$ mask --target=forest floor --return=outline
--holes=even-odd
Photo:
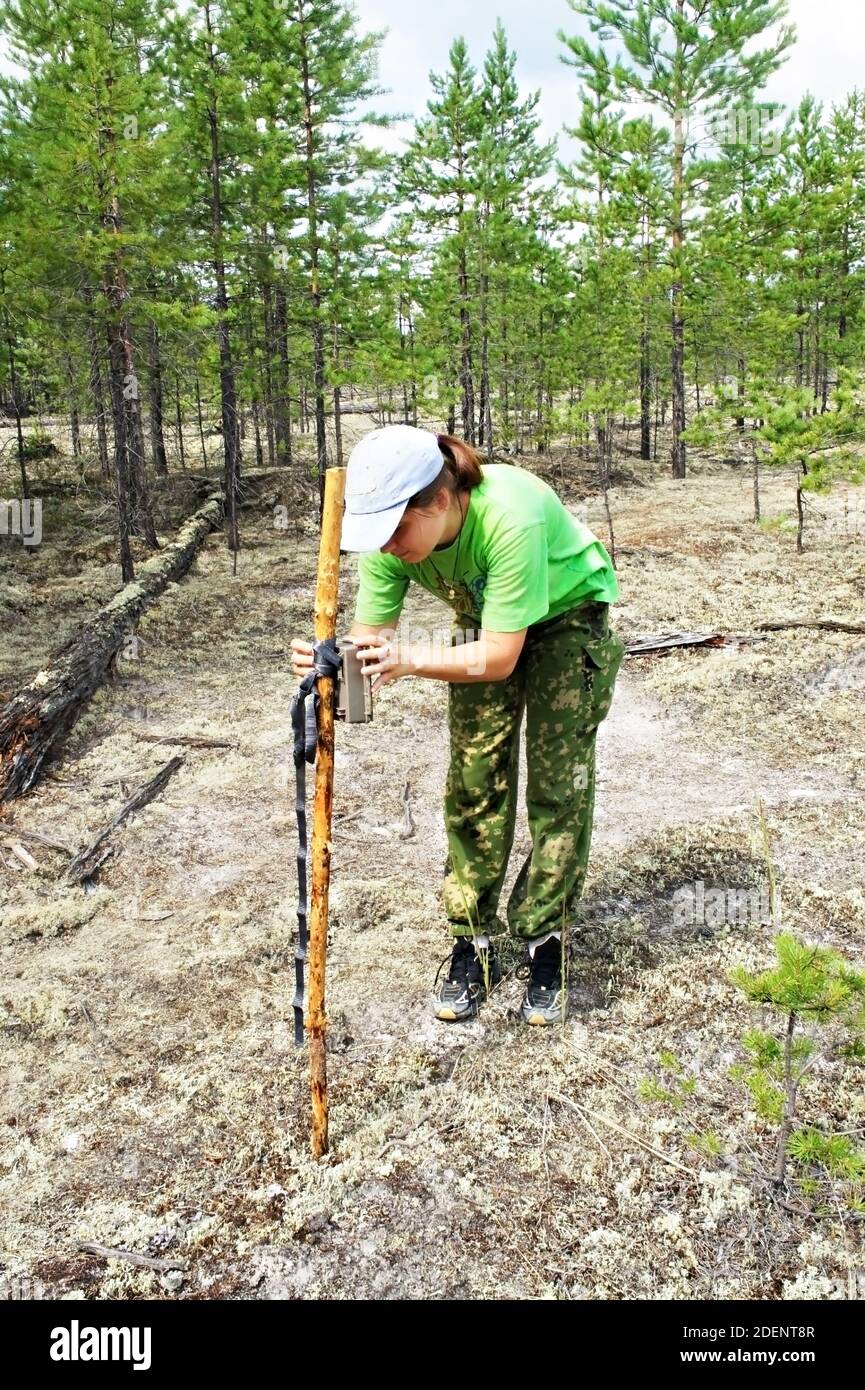
[[[212,535],[189,575],[146,614],[118,669],[68,737],[63,756],[0,825],[0,1044],[4,1082],[0,1119],[1,1280],[66,1298],[305,1298],[838,1299],[863,1294],[862,1223],[843,1188],[813,1173],[813,1191],[770,1185],[777,1131],[729,1068],[744,1059],[743,1034],[762,1023],[780,1036],[783,1023],[749,1004],[727,976],[732,966],[770,966],[777,929],[766,913],[679,925],[677,891],[762,889],[768,874],[756,803],[764,805],[784,927],[865,965],[865,637],[803,628],[761,634],[763,640],[626,659],[611,713],[600,732],[596,830],[582,933],[574,934],[569,1018],[561,1029],[530,1029],[519,1021],[518,950],[505,942],[506,977],[475,1022],[450,1026],[431,1017],[432,979],[450,949],[438,896],[445,855],[441,803],[447,758],[446,685],[408,678],[382,688],[371,725],[338,726],[327,988],[331,1151],[322,1162],[310,1157],[307,1054],[293,1047],[296,822],[289,714],[291,635],[310,635],[317,552],[313,526],[275,527],[272,496],[243,511],[237,576],[221,535]],[[764,479],[762,525],[752,522],[750,476],[698,458],[684,484],[629,455],[612,494],[622,598],[612,622],[624,637],[695,628],[756,637],[760,621],[820,617],[862,623],[865,610],[865,490],[841,487],[813,504],[803,555],[796,553],[792,478]],[[25,559],[7,545],[0,552],[1,691],[30,676],[118,584],[109,517],[85,494],[46,502],[43,543]],[[16,836],[16,826],[78,848],[175,752],[186,759],[161,796],[113,834],[117,852],[88,889],[64,882],[65,853]],[[826,1058],[814,1066],[800,1096],[801,1121],[856,1135],[865,1132],[862,1068]],[[606,523],[587,468],[574,459],[526,458],[606,541]],[[83,1241],[136,1252],[180,1265],[163,1272],[81,1252]],[[410,594],[404,619],[447,628],[448,612],[427,594]],[[501,908],[529,845],[523,805]],[[356,561],[345,561],[340,630],[351,620]],[[179,735],[230,741],[230,749],[176,746]],[[406,784],[416,830],[401,839]],[[645,1080],[659,1082],[672,1100],[649,1098]],[[165,542],[179,518],[166,511],[159,531]],[[37,864],[28,869],[9,845],[23,844]]]

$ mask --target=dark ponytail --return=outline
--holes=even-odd
[[[443,458],[443,466],[439,475],[429,484],[409,499],[406,508],[421,510],[429,506],[443,486],[454,494],[459,490],[471,490],[483,481],[482,456],[474,447],[458,437],[447,434],[438,434],[437,439]]]

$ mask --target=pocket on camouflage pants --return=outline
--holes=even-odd
[[[584,644],[583,678],[589,699],[587,708],[588,722],[587,727],[596,728],[606,718],[612,703],[616,679],[625,654],[625,645],[615,632],[610,632],[602,638],[593,638]]]

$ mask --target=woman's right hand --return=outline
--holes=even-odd
[[[304,679],[313,667],[313,644],[301,638],[293,638],[290,643],[291,651],[291,661],[293,674],[300,680]]]

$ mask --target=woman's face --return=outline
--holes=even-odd
[[[450,499],[448,489],[443,487],[430,506],[423,512],[407,508],[398,526],[386,545],[380,548],[382,553],[391,554],[408,564],[417,564],[424,560],[441,541],[447,522]]]

